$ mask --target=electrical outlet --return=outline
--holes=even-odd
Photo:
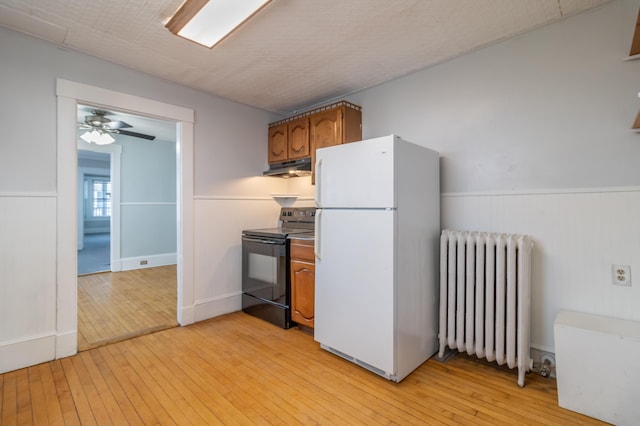
[[[629,265],[615,265],[615,263],[612,267],[612,284],[620,286],[631,286],[631,271]]]

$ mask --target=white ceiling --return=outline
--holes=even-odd
[[[273,112],[287,114],[388,81],[603,4],[611,0],[275,0],[245,25],[211,50],[173,35],[162,24],[181,4],[182,0],[0,0],[0,25],[28,33],[83,52],[225,98]]]

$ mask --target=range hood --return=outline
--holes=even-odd
[[[292,177],[307,176],[311,175],[311,158],[309,157],[300,159],[292,160],[269,164],[269,169],[263,172],[263,176],[276,176],[286,178]]]

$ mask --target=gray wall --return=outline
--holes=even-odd
[[[0,126],[4,130],[0,145],[0,339],[0,370],[41,362],[55,356],[55,343],[60,337],[56,322],[58,277],[56,273],[57,245],[56,225],[57,221],[57,121],[56,79],[60,78],[192,109],[195,113],[194,138],[195,223],[196,244],[205,255],[194,260],[194,283],[196,319],[200,320],[239,308],[240,280],[240,229],[273,226],[277,217],[277,206],[267,195],[273,192],[283,192],[285,185],[282,181],[257,177],[266,163],[266,129],[273,116],[263,111],[206,94],[103,60],[42,41],[4,28],[0,28]],[[125,200],[135,200],[142,191],[134,189],[126,193]],[[168,199],[165,194],[153,193],[153,202]],[[141,244],[131,249],[133,254],[150,248]],[[157,217],[168,223],[171,213],[159,213]],[[163,186],[172,188],[171,193],[175,194],[174,183],[165,182]],[[64,168],[75,168],[78,164],[60,164]],[[162,167],[176,167],[163,162]],[[48,349],[34,351],[34,346]],[[73,228],[61,232],[73,233]],[[164,241],[167,246],[176,243]]]
[[[640,60],[622,61],[628,56],[640,0],[616,0],[597,9],[524,34],[408,76],[347,97],[363,108],[363,137],[370,138],[393,133],[441,152],[441,227],[455,229],[530,234],[534,242],[532,277],[532,310],[531,341],[537,349],[554,351],[553,322],[558,311],[566,309],[640,321],[640,283],[627,288],[612,285],[612,264],[630,265],[634,277],[640,270],[640,134],[630,130],[640,106]],[[290,190],[313,196],[309,181],[291,179]]]
[[[126,258],[171,253],[176,253],[177,220],[176,215],[176,141],[151,141],[119,135],[117,140],[123,145],[121,169],[121,257]]]
[[[409,140],[432,147],[442,154],[442,192],[456,192],[527,189],[611,187],[640,184],[640,138],[630,128],[640,107],[640,60],[624,62],[622,58],[628,56],[638,11],[638,0],[617,0],[600,8],[486,48],[415,74],[352,96],[353,101],[363,106],[364,137],[396,133]]]

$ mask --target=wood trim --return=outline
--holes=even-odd
[[[640,111],[636,117],[636,118],[632,127],[632,129],[640,129]]]
[[[330,110],[335,109],[342,107],[346,107],[348,109],[352,109],[357,111],[361,111],[362,107],[343,100],[341,101],[319,107],[297,114],[275,122],[269,123],[269,127],[273,127],[281,124],[290,122],[297,119],[313,115],[317,113]]]
[[[169,31],[176,35],[181,31],[184,26],[190,22],[193,18],[208,2],[208,0],[185,0],[173,15],[167,22],[165,26]]]
[[[343,125],[344,139],[344,143],[348,143],[360,141],[362,140],[362,111],[358,109],[348,108],[344,108],[344,121]]]
[[[640,8],[639,10],[638,17],[636,23],[634,34],[630,51],[630,56],[632,56],[640,54]],[[638,127],[633,127],[636,128]]]

